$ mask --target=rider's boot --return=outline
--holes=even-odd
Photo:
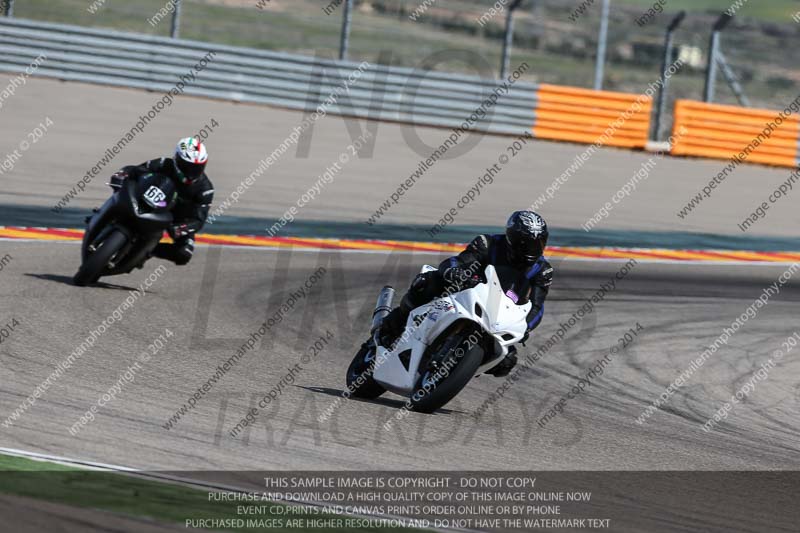
[[[145,257],[141,259],[138,263],[130,268],[126,273],[130,273],[135,269],[143,269],[146,262],[153,257],[153,253],[148,253]]]
[[[439,272],[429,272],[417,276],[413,281],[409,290],[402,299],[399,306],[391,311],[382,321],[380,333],[381,344],[385,347],[391,347],[403,333],[409,316],[412,310],[431,301],[439,293],[441,288],[435,277]]]
[[[497,377],[506,377],[516,365],[518,361],[516,354],[516,347],[511,347],[510,351],[500,363],[485,373]]]
[[[382,321],[379,334],[381,345],[385,347],[391,347],[398,339],[402,333],[406,322],[408,318],[409,312],[404,310],[404,306],[401,305],[393,309]]]

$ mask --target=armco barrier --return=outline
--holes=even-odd
[[[359,63],[195,41],[18,19],[0,19],[0,71],[21,72],[41,53],[47,57],[35,74],[66,80],[166,91],[204,55],[212,50],[217,53],[204,71],[185,87],[184,94],[312,111],[342,86],[351,74],[359,68]],[[499,83],[496,79],[371,64],[325,112],[331,114],[435,126],[452,127],[460,125],[493,93]],[[536,85],[518,80],[472,129],[494,133],[517,134],[529,132],[534,120]]]
[[[743,161],[779,166],[796,167],[800,164],[800,120],[793,115],[786,118],[779,118],[779,111],[738,107],[684,100],[678,100],[675,105],[674,122],[675,142],[671,150],[674,155],[696,156],[723,159],[739,158]],[[683,135],[676,135],[680,128],[685,128]]]
[[[592,144],[603,138],[602,145],[633,148],[644,148],[648,141],[652,106],[652,98],[641,95],[541,84],[538,89],[537,104],[535,112],[536,122],[533,128],[534,137]]]
[[[216,53],[205,69],[183,90],[185,94],[212,98],[272,105],[291,109],[314,110],[339,88],[358,67],[358,63],[202,42],[11,18],[0,19],[0,71],[21,73],[42,53],[47,59],[36,69],[36,75],[68,80],[162,91],[172,90],[180,75],[187,73],[196,62],[210,51]],[[602,138],[605,145],[636,148],[645,147],[652,101],[637,95],[531,83],[516,81],[471,129],[492,133],[520,135],[527,132],[538,138],[593,144]],[[331,114],[432,126],[453,127],[463,124],[502,83],[495,79],[372,64],[326,111]]]

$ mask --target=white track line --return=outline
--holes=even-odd
[[[138,471],[131,468],[115,465],[73,459],[10,448],[0,447],[0,453],[12,456],[20,457],[43,462],[49,462],[69,466],[75,466],[87,469],[101,471],[134,472]]]
[[[223,492],[251,493],[255,491],[233,486],[204,481],[178,477],[165,474],[144,471],[128,467],[85,460],[74,459],[11,448],[0,447],[0,454],[25,458],[37,461],[46,462],[96,471],[115,472],[140,477],[153,479],[200,488],[210,489]],[[296,506],[305,506],[327,508],[333,507],[327,503],[312,501],[299,502],[291,500],[281,500],[274,503]],[[410,518],[397,515],[382,514],[366,515],[353,513],[348,515],[362,518],[405,519]],[[431,531],[443,532],[480,533],[481,530],[428,528]]]

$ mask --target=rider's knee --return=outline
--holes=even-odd
[[[434,277],[435,272],[425,272],[417,275],[412,282],[410,288],[403,298],[400,305],[404,311],[409,312],[413,309],[431,301],[435,296],[435,291],[436,281]]]

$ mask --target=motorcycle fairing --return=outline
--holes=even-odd
[[[476,324],[494,338],[494,352],[486,355],[476,374],[480,374],[496,365],[508,352],[510,346],[521,340],[527,328],[527,315],[531,308],[531,302],[517,306],[510,297],[504,293],[494,267],[490,264],[485,271],[486,282],[448,296],[438,298],[427,304],[414,309],[410,314],[404,331],[393,350],[378,345],[373,378],[387,389],[400,394],[407,395],[413,392],[420,374],[419,367],[427,349],[440,335],[458,320],[466,320]],[[434,268],[426,265],[421,272],[429,271]],[[403,359],[408,360],[408,366],[404,364]]]
[[[170,211],[175,201],[174,186],[168,178],[153,174],[148,174],[136,180],[126,180],[90,219],[83,239],[82,252],[82,261],[86,261],[88,254],[88,245],[96,241],[104,232],[116,230],[125,234],[128,242],[118,255],[123,261],[111,269],[107,269],[104,275],[113,275],[127,272],[143,261],[160,240],[164,230],[172,221],[172,215]],[[154,187],[159,188],[167,201],[159,199],[157,207],[144,207],[139,203],[148,189]]]

